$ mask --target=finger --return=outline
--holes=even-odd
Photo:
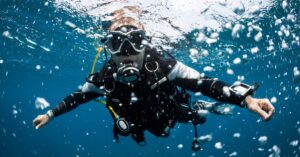
[[[269,116],[266,111],[262,110],[261,108],[257,108],[256,111],[260,116],[263,120],[269,119],[268,118]]]
[[[33,121],[33,123],[38,120],[39,116],[37,116]]]
[[[271,111],[271,107],[273,107],[270,101],[268,100],[270,99],[262,99],[264,100],[260,102],[263,109],[265,109],[269,111],[270,109]]]
[[[39,123],[39,121],[35,121],[33,124],[34,127],[38,125]]]
[[[270,118],[273,116],[275,109],[270,103],[269,105],[268,118],[266,120],[272,119]]]
[[[36,129],[37,129],[41,128],[44,124],[44,122],[42,122],[38,124],[35,128]]]
[[[39,117],[35,118],[33,121],[33,125],[36,126],[39,122],[40,124],[40,120],[41,121]]]
[[[267,112],[269,116],[272,116],[273,112],[274,114],[275,108],[274,107],[269,100],[270,99],[266,99],[263,103],[263,104],[262,108]]]

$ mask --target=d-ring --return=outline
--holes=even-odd
[[[105,84],[104,83],[104,88],[107,93],[110,93],[114,91],[115,87],[115,83],[113,81],[112,84],[113,82],[113,87],[110,89],[106,88]]]
[[[149,65],[150,64],[154,62],[147,62],[145,65],[146,70],[150,72],[154,72],[157,71],[159,66],[157,61],[154,61],[156,67],[152,70],[150,70],[152,69],[148,67]]]

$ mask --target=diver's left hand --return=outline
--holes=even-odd
[[[264,99],[257,99],[250,96],[247,96],[245,100],[246,105],[249,110],[255,112],[260,115],[261,118],[265,121],[266,121],[270,120],[275,110],[274,106],[271,103],[268,98]]]

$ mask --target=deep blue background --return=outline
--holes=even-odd
[[[42,1],[19,1],[1,0],[0,11],[0,32],[9,31],[14,40],[0,36],[0,60],[4,60],[0,67],[0,157],[39,156],[43,157],[52,156],[171,156],[192,156],[190,147],[193,136],[193,126],[186,124],[179,124],[173,129],[169,138],[156,138],[146,132],[147,147],[139,147],[131,138],[121,138],[119,144],[113,143],[112,126],[112,120],[106,108],[94,102],[88,103],[67,114],[57,118],[40,130],[35,130],[32,126],[32,121],[37,115],[45,112],[35,108],[34,102],[37,97],[45,97],[53,107],[57,104],[66,96],[77,89],[79,85],[83,84],[86,76],[89,72],[95,54],[93,40],[86,38],[67,27],[64,22],[68,20],[73,22],[81,28],[87,28],[94,25],[90,17],[75,16],[54,7],[51,2],[46,7]],[[265,39],[258,43],[246,36],[247,31],[242,31],[240,39],[232,39],[230,30],[225,30],[220,33],[220,39],[216,44],[208,45],[195,42],[194,31],[186,35],[186,40],[177,42],[176,48],[171,53],[186,64],[200,71],[206,66],[214,63],[216,70],[207,74],[230,83],[236,81],[237,75],[244,75],[247,83],[260,82],[261,86],[255,97],[270,98],[274,96],[277,98],[275,117],[269,122],[258,122],[258,116],[244,109],[236,108],[233,115],[223,116],[209,115],[207,123],[199,127],[200,135],[213,134],[213,140],[202,145],[203,150],[196,153],[196,156],[227,156],[235,151],[241,156],[267,156],[271,153],[267,150],[274,145],[280,146],[282,156],[299,156],[300,147],[291,147],[289,143],[294,140],[299,140],[300,97],[295,88],[300,86],[299,82],[293,80],[293,67],[300,69],[300,58],[299,45],[292,43],[291,37],[284,38],[290,46],[287,50],[281,50],[280,45],[283,38],[278,37],[275,31],[279,30],[279,26],[274,26],[273,16],[282,17],[291,12],[299,18],[299,0],[289,1],[289,11],[284,10],[280,7],[280,3],[272,8],[267,16],[255,20],[263,29],[263,35],[268,34],[275,44],[275,52],[266,52],[267,40]],[[192,64],[188,56],[188,49],[193,48],[206,48],[210,53],[209,57],[203,59],[196,64]],[[249,59],[247,63],[231,66],[235,74],[231,75],[226,74],[226,61],[231,62],[235,58],[243,55],[248,53]],[[295,23],[284,21],[284,25],[291,25],[291,32],[299,36],[299,19]],[[224,52],[228,45],[233,48],[235,53],[231,55],[223,55],[217,56],[218,52]],[[261,136],[268,136],[268,142],[262,147],[256,139]],[[256,45],[262,50],[256,55],[252,55],[248,50]],[[220,150],[215,149],[214,144],[219,141],[226,145]],[[26,37],[38,43],[37,46],[26,42]],[[241,133],[241,137],[237,139],[232,137],[235,132]],[[50,52],[43,50],[38,44],[50,48]],[[19,112],[15,116],[12,112],[15,108]],[[177,144],[183,144],[183,149],[178,149]],[[260,147],[266,149],[261,152],[256,149]],[[41,65],[41,69],[37,70],[35,65]],[[34,50],[26,45],[35,46]],[[239,21],[246,25],[248,21]],[[59,66],[59,70],[55,69],[55,65]],[[19,42],[16,38],[24,42]]]

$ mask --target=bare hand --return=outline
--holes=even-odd
[[[50,119],[49,118],[46,114],[42,115],[38,115],[33,121],[33,126],[36,128],[34,129],[39,129],[40,128],[48,123]]]
[[[255,112],[260,115],[260,117],[265,121],[269,121],[272,116],[275,110],[274,106],[270,103],[269,99],[260,99],[252,98],[251,96],[247,96],[245,100],[247,108],[251,111]]]

